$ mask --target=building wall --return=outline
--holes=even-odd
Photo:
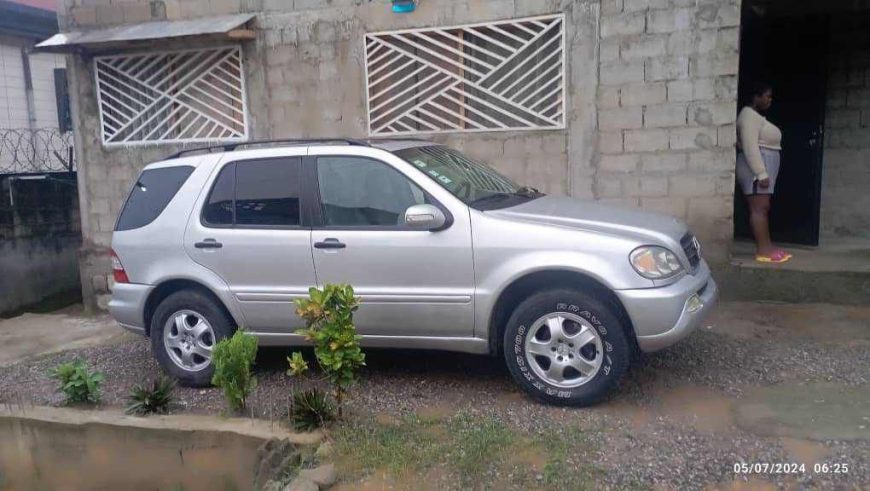
[[[33,99],[32,115],[28,108],[22,48],[26,50],[33,44],[32,40],[0,36],[0,128],[54,128],[58,127],[56,98],[54,84],[54,68],[64,68],[65,60],[62,55],[27,52],[31,75]]]
[[[172,20],[241,12],[257,12],[257,41],[244,44],[247,88],[253,138],[366,136],[362,38],[366,32],[437,25],[444,26],[565,11],[567,44],[569,49],[567,126],[566,130],[440,135],[432,138],[452,144],[491,164],[519,182],[545,191],[671,213],[688,220],[705,243],[708,259],[724,262],[730,240],[733,179],[733,143],[736,93],[738,0],[424,0],[414,15],[392,15],[387,2],[361,2],[353,0],[216,0],[152,1],[67,0],[61,18],[62,30],[150,20]],[[79,181],[83,217],[82,280],[85,298],[105,301],[110,282],[108,253],[113,223],[133,178],[145,164],[176,151],[173,145],[104,149],[100,143],[91,58],[70,56],[76,147],[80,157]]]
[[[846,236],[870,237],[870,177],[870,31],[866,30],[870,22],[870,11],[839,13],[833,19],[829,66],[829,95],[827,99],[821,206],[821,226],[822,240]]]

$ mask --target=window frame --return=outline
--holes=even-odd
[[[307,157],[300,155],[280,155],[282,156],[261,157],[245,159],[230,160],[219,165],[215,172],[215,177],[210,181],[208,194],[202,202],[199,213],[200,226],[211,229],[283,230],[310,230],[310,223],[306,209],[310,193],[306,192],[306,179],[304,162]],[[239,163],[244,163],[276,160],[297,160],[299,168],[298,178],[299,186],[298,190],[299,206],[299,225],[270,225],[238,224],[236,217],[236,175],[233,176],[232,208],[233,224],[213,224],[206,220],[205,212],[216,186],[223,172],[232,164],[237,171]]]
[[[446,207],[421,185],[412,178],[389,163],[383,160],[369,156],[348,154],[332,153],[306,157],[303,163],[303,168],[307,169],[309,182],[313,185],[306,187],[310,192],[310,204],[307,208],[310,215],[312,230],[360,231],[420,232],[425,230],[404,225],[387,226],[383,225],[327,225],[322,210],[323,203],[320,191],[320,180],[317,166],[319,158],[351,158],[370,161],[386,166],[415,185],[423,194],[430,204],[440,209],[447,219],[442,227],[428,232],[435,232],[445,230],[451,227],[454,221],[453,215]]]

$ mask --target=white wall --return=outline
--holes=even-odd
[[[27,128],[31,126],[28,110],[21,46],[12,40],[0,40],[0,128]],[[53,69],[65,67],[65,58],[61,55],[40,53],[36,54],[30,53],[29,58],[33,91],[33,128],[56,128],[58,124]]]

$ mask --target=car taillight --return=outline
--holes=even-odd
[[[125,270],[119,258],[113,249],[111,253],[113,276],[115,283],[129,283],[129,279]]]

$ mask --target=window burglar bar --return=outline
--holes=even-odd
[[[51,128],[42,129],[0,129],[0,175],[35,174],[59,172],[70,172],[75,170],[73,158],[73,137],[72,132],[61,132],[57,129]]]
[[[441,28],[414,29],[367,34],[365,39],[368,123],[370,135],[385,135],[454,132],[560,129],[565,127],[565,79],[564,14]]]
[[[108,146],[174,142],[244,141],[248,137],[247,110],[241,49],[238,45],[218,48],[153,52],[99,57],[95,58],[95,72],[103,143]]]

